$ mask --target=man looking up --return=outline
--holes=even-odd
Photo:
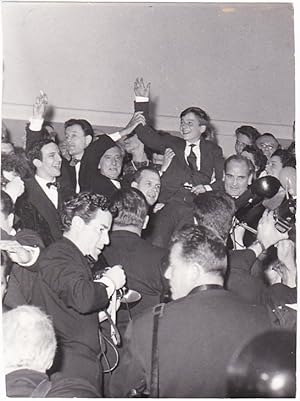
[[[158,389],[159,397],[176,398],[222,398],[226,396],[226,367],[231,357],[237,348],[255,335],[270,327],[267,314],[264,308],[248,304],[238,297],[223,288],[224,278],[227,266],[226,249],[222,239],[203,226],[186,226],[173,236],[170,248],[169,265],[164,275],[169,281],[174,302],[166,304],[160,316],[158,333],[159,367]],[[130,322],[125,335],[124,353],[121,357],[119,368],[112,376],[111,393],[112,397],[126,397],[132,389],[136,389],[144,382],[146,391],[150,389],[151,367],[151,348],[153,332],[153,314],[151,309]],[[226,346],[224,346],[224,333],[231,333],[226,338]]]
[[[70,182],[61,176],[61,166],[62,160],[58,146],[50,139],[46,139],[35,143],[26,155],[35,169],[35,177],[23,181],[25,184],[25,193],[16,201],[16,213],[20,219],[22,228],[28,228],[37,232],[40,236],[46,246],[58,239],[62,236],[59,219],[59,212],[64,201],[70,197],[73,193]]]
[[[55,368],[68,377],[78,377],[85,378],[100,391],[102,383],[102,370],[99,359],[100,347],[98,333],[98,312],[107,306],[109,299],[116,289],[123,287],[125,283],[125,274],[119,266],[115,266],[105,272],[99,282],[94,282],[87,255],[96,261],[105,245],[109,243],[109,232],[112,222],[112,215],[109,203],[105,197],[97,194],[83,192],[65,203],[61,215],[61,219],[64,232],[62,239],[49,246],[40,258],[38,276],[34,286],[32,304],[42,307],[47,314],[51,315],[59,342],[59,346]]]

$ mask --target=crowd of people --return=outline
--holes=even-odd
[[[134,84],[134,114],[125,128],[111,134],[97,133],[88,120],[72,118],[64,123],[64,137],[59,136],[47,118],[47,96],[42,90],[33,105],[33,114],[25,128],[25,148],[17,148],[10,140],[8,130],[2,125],[1,170],[1,276],[4,365],[7,395],[13,397],[169,397],[173,398],[276,397],[295,397],[297,273],[296,268],[296,163],[294,142],[284,150],[273,133],[261,133],[253,126],[244,125],[237,128],[234,153],[224,160],[223,150],[217,143],[210,117],[199,106],[188,107],[180,113],[180,136],[153,128],[149,116],[150,86],[138,77]]]

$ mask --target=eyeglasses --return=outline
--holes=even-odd
[[[261,148],[264,149],[270,150],[274,149],[276,145],[267,144],[263,143],[257,145],[261,150]]]

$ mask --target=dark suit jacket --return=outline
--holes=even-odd
[[[159,323],[158,343],[159,355],[159,397],[164,398],[203,398],[210,397],[223,399],[226,395],[226,368],[231,357],[236,350],[256,335],[271,327],[264,307],[247,304],[241,299],[228,291],[221,289],[209,289],[203,292],[195,288],[189,295],[165,305],[165,309]],[[126,342],[124,346],[124,353],[120,357],[120,365],[113,374],[111,384],[111,397],[125,397],[131,389],[136,388],[145,379],[149,391],[150,382],[153,320],[152,310],[148,310],[129,324],[126,334]]]
[[[16,212],[20,220],[20,226],[23,228],[28,228],[37,232],[40,236],[46,246],[58,239],[62,237],[62,232],[60,226],[59,210],[62,208],[63,202],[73,195],[69,183],[65,181],[62,177],[58,177],[57,181],[61,184],[58,190],[58,208],[57,210],[35,179],[35,177],[24,181],[25,183],[25,193],[16,201]]]
[[[91,177],[90,189],[89,190],[98,194],[101,194],[105,196],[109,199],[118,191],[118,188],[112,183],[110,179],[105,176],[102,175],[98,169],[98,172]]]
[[[159,135],[148,123],[145,127],[140,124],[135,130],[140,140],[148,147],[155,152],[164,153],[165,149],[169,147],[175,152],[175,156],[167,170],[161,178],[162,188],[159,200],[161,202],[165,202],[172,198],[178,197],[182,199],[184,195],[183,188],[183,183],[188,182],[194,185],[205,184],[210,184],[211,178],[214,171],[216,180],[212,185],[212,189],[219,189],[223,188],[223,168],[224,162],[222,150],[219,146],[212,142],[207,140],[201,139],[200,144],[201,161],[200,162],[200,171],[193,172],[185,161],[184,154],[186,142],[183,138],[166,133]],[[142,110],[147,118],[148,110],[148,103],[135,103],[136,110]]]
[[[80,377],[85,378],[98,389],[101,385],[100,367],[98,357],[100,350],[98,334],[98,312],[107,306],[108,300],[106,289],[103,284],[93,282],[93,276],[87,260],[75,245],[65,237],[50,245],[40,257],[39,264],[38,277],[33,287],[32,304],[40,307],[52,317],[59,344],[55,367],[67,377]]]
[[[137,234],[124,230],[114,231],[110,234],[110,244],[104,249],[103,254],[110,266],[117,264],[121,264],[126,274],[127,280],[126,284],[128,288],[138,291],[142,296],[141,302],[131,308],[132,315],[135,315],[143,310],[160,302],[160,298],[164,290],[162,274],[162,260],[165,254],[165,250],[153,246],[141,238]]]

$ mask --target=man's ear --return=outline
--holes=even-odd
[[[86,147],[91,143],[93,138],[92,137],[91,135],[87,135],[85,138],[85,143]]]
[[[249,176],[248,181],[248,185],[251,185],[253,180],[253,175],[252,172]]]
[[[42,165],[42,161],[38,159],[34,159],[32,162],[33,165],[37,168],[38,168]]]
[[[206,125],[200,125],[200,131],[202,135],[206,130]]]
[[[148,214],[145,218],[142,229],[144,229],[142,230],[146,229],[147,226],[149,221],[149,216]]]
[[[137,188],[138,186],[137,182],[133,181],[131,184],[132,189],[133,188]]]
[[[72,220],[72,227],[76,227],[77,229],[81,230],[84,224],[84,223],[83,219],[79,216],[74,216]]]

